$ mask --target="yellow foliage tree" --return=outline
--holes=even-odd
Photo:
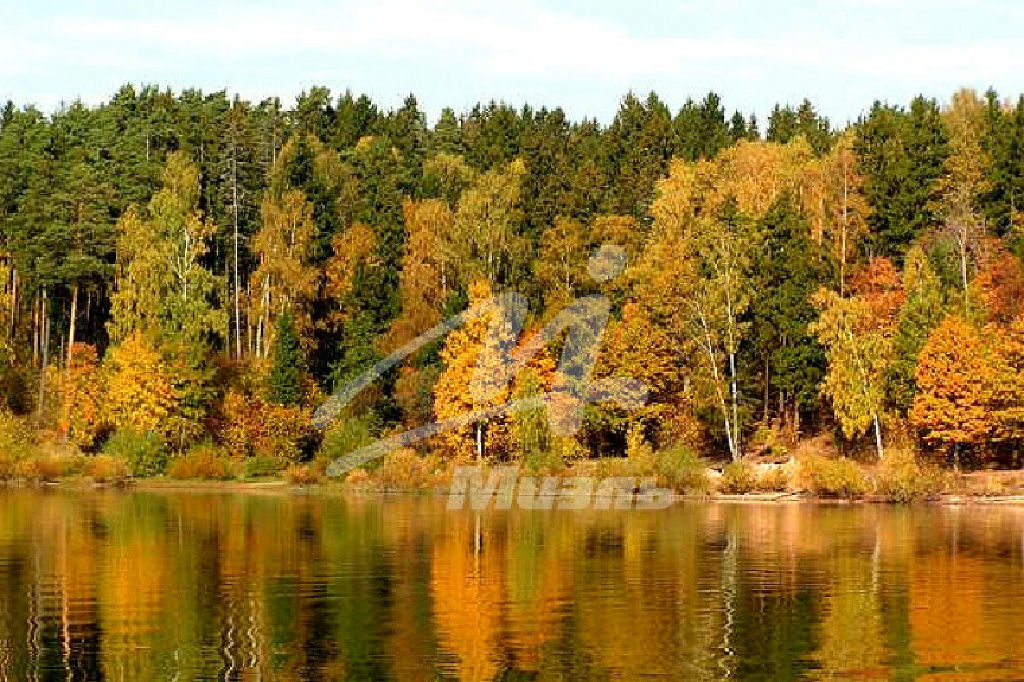
[[[442,256],[444,242],[450,238],[454,222],[454,214],[443,201],[434,199],[415,201],[407,199],[403,204],[406,244],[400,283],[402,314],[392,325],[387,343],[390,348],[398,348],[440,322],[442,310],[452,288],[455,284],[455,274]]]
[[[107,374],[107,390],[104,403],[107,421],[117,429],[126,428],[142,432],[153,432],[171,443],[175,438],[180,427],[178,409],[181,399],[180,393],[175,387],[171,371],[161,354],[140,334],[136,332],[121,343],[110,348],[104,361],[104,370]]]
[[[267,357],[273,344],[273,331],[277,317],[286,310],[291,310],[295,316],[297,330],[301,338],[310,325],[306,305],[316,290],[317,272],[311,265],[316,228],[313,217],[313,210],[302,191],[290,188],[277,197],[270,196],[264,199],[262,206],[263,226],[253,241],[253,250],[260,263],[251,277],[252,296],[256,298],[256,352],[259,357]]]
[[[482,278],[470,286],[470,306],[481,305],[481,311],[449,334],[441,354],[442,369],[434,388],[434,409],[437,420],[453,419],[472,412],[500,406],[530,390],[516,384],[520,373],[513,377],[506,377],[504,364],[515,354],[519,339],[500,339],[489,333],[489,325],[499,310],[496,303],[492,301],[490,284]],[[506,458],[515,443],[512,421],[505,415],[480,419],[456,429],[450,430],[440,436],[442,446],[449,455],[459,460],[487,457]],[[542,392],[550,388],[554,362],[543,348],[521,368],[524,378],[533,383],[533,391]],[[519,347],[529,344],[528,338]]]

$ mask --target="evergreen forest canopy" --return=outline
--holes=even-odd
[[[318,451],[337,455],[381,435],[474,409],[466,389],[485,337],[486,321],[472,323],[420,352],[360,397],[322,439],[310,427],[310,414],[327,393],[441,320],[502,289],[519,290],[532,304],[527,335],[580,295],[603,292],[614,304],[596,375],[637,377],[652,389],[649,404],[634,414],[606,404],[591,406],[577,438],[555,438],[536,413],[496,420],[452,433],[425,446],[451,458],[574,458],[683,444],[703,453],[738,458],[757,449],[766,430],[798,436],[834,432],[844,444],[881,453],[892,433],[908,433],[931,453],[1011,461],[1024,436],[1024,101],[961,90],[945,103],[919,96],[905,106],[876,102],[858,121],[840,130],[809,103],[775,107],[767,121],[726,109],[714,92],[674,112],[655,95],[626,95],[611,124],[569,120],[560,109],[519,109],[493,102],[460,114],[446,108],[430,127],[413,96],[389,112],[366,98],[312,87],[288,110],[275,98],[253,103],[226,94],[126,86],[100,107],[72,104],[51,115],[7,102],[0,117],[0,381],[7,414],[30,416],[35,426],[90,451],[129,431],[175,453],[209,441],[240,457],[308,458]],[[544,390],[554,371],[560,341],[536,358],[496,402]],[[587,257],[605,242],[623,247],[630,259],[624,275],[601,285],[587,277]]]

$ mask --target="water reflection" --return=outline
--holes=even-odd
[[[275,494],[185,494],[8,490],[0,493],[0,680],[47,679],[179,680],[462,679],[630,679],[656,675],[672,679],[880,679],[1007,680],[1024,678],[1024,510],[785,505],[682,505],[662,512],[448,512],[438,499],[327,497]]]

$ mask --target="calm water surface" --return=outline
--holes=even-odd
[[[1024,680],[1024,509],[723,504],[687,504],[656,512],[448,512],[438,499],[241,494],[0,490],[0,680],[165,680],[504,679],[797,679]]]

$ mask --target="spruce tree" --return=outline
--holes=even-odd
[[[268,400],[275,404],[289,406],[302,404],[304,396],[301,378],[304,370],[304,364],[298,336],[296,332],[292,313],[287,311],[278,317],[276,324],[276,333],[273,346],[273,364],[268,381]]]

